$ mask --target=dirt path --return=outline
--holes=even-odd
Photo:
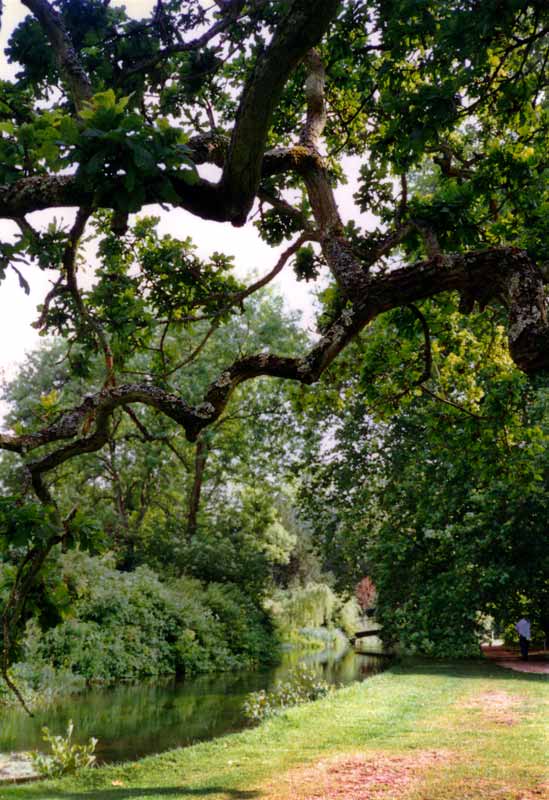
[[[482,649],[484,656],[495,662],[498,666],[520,672],[540,674],[549,674],[549,651],[543,650],[531,651],[527,662],[522,660],[518,651],[501,646],[489,647],[484,645]]]
[[[276,782],[266,787],[266,800],[359,800],[373,800],[405,798],[413,788],[417,787],[426,771],[449,763],[454,754],[444,750],[422,750],[406,755],[375,751],[367,753],[348,753],[320,760],[313,765],[292,770],[278,778]]]
[[[32,761],[29,755],[25,753],[0,753],[0,784],[7,782],[21,782],[35,779],[38,775],[34,768]]]

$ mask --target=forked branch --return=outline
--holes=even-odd
[[[450,290],[482,291],[485,299],[485,285],[492,285],[495,298],[506,291],[510,309],[509,345],[514,361],[525,373],[549,368],[549,328],[541,275],[526,253],[513,248],[495,248],[491,250],[453,255],[417,263],[380,276],[369,276],[363,294],[350,303],[306,356],[300,358],[284,357],[268,353],[247,356],[237,360],[212,383],[199,404],[192,406],[180,397],[150,384],[130,384],[108,387],[93,395],[87,396],[82,404],[62,414],[56,422],[38,432],[16,435],[0,434],[0,447],[23,455],[48,444],[66,441],[70,443],[26,464],[32,476],[40,476],[78,454],[100,450],[109,439],[109,421],[115,409],[137,403],[152,406],[181,425],[189,441],[195,441],[200,432],[220,417],[236,387],[244,382],[260,376],[270,376],[310,384],[316,381],[357,333],[381,313]],[[81,434],[91,419],[94,431],[88,435]]]

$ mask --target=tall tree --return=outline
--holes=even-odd
[[[322,546],[325,558],[343,586],[352,586],[364,573],[372,577],[377,590],[376,613],[388,642],[398,641],[416,650],[444,656],[477,652],[483,619],[491,615],[502,628],[527,612],[538,627],[546,628],[549,609],[549,555],[546,533],[549,498],[549,416],[547,380],[539,379],[535,388],[510,363],[498,314],[473,314],[466,327],[450,296],[445,303],[431,301],[414,310],[396,311],[377,321],[354,356],[362,361],[362,376],[340,370],[339,381],[325,386],[325,408],[332,408],[330,416],[320,411],[329,438],[324,432],[303,470],[302,507],[315,529],[314,537]],[[417,348],[427,318],[430,326],[429,348],[430,376],[426,378]],[[378,357],[385,342],[386,354]]]
[[[544,283],[547,229],[547,6],[542,0],[504,0],[435,2],[342,0],[250,2],[227,0],[209,6],[172,0],[156,3],[149,19],[131,20],[125,10],[97,0],[21,0],[32,14],[12,33],[7,53],[21,67],[16,80],[0,84],[1,164],[0,217],[14,221],[17,233],[2,245],[0,271],[14,268],[25,286],[24,262],[52,272],[53,285],[44,302],[38,326],[64,335],[80,371],[94,349],[103,353],[104,373],[95,390],[50,421],[37,419],[24,430],[0,434],[0,447],[19,454],[26,483],[48,509],[55,505],[50,485],[58,468],[73,458],[109,447],[116,409],[147,405],[179,424],[191,442],[219,419],[237,385],[263,374],[311,385],[372,320],[388,311],[452,289],[460,293],[462,313],[495,301],[505,303],[510,354],[519,368],[529,375],[548,369],[549,337]],[[205,318],[216,328],[293,258],[299,275],[310,280],[323,271],[330,275],[332,304],[320,322],[321,336],[307,354],[271,351],[242,355],[237,352],[200,396],[182,397],[170,377],[180,355],[166,353],[166,337],[171,325],[191,325]],[[257,202],[261,235],[273,245],[295,235],[265,278],[246,288],[235,280],[225,256],[197,259],[189,242],[159,236],[150,221],[129,224],[127,216],[152,203],[168,204],[213,222],[244,226]],[[343,224],[333,189],[344,177],[344,155],[361,161],[357,207],[377,213],[380,228],[362,231],[356,224]],[[80,277],[84,238],[94,232],[101,262],[92,288],[84,290]],[[39,568],[52,542],[66,535],[75,517],[59,512],[56,534],[44,537],[19,579]],[[70,227],[36,228],[29,216],[35,211],[60,207],[75,209]],[[153,346],[159,354],[155,370],[129,383],[125,374],[140,348]],[[409,191],[409,175],[428,166],[436,172],[436,192]],[[218,182],[202,177],[197,168],[210,163],[222,171]]]
[[[250,525],[254,536],[256,557],[269,548],[269,537],[278,514],[275,507],[288,479],[290,470],[300,455],[300,427],[292,410],[287,385],[282,382],[262,381],[245,384],[214,426],[203,432],[195,443],[188,443],[175,423],[145,407],[128,414],[121,408],[115,412],[108,446],[94,454],[69,461],[57,474],[56,497],[63,509],[77,505],[103,533],[96,545],[116,554],[118,566],[129,569],[145,561],[170,574],[193,571],[197,552],[215,530],[229,530],[225,519],[230,518],[234,531]],[[280,297],[266,291],[251,298],[244,313],[230,320],[222,335],[216,330],[204,344],[205,322],[193,335],[184,330],[166,337],[165,348],[192,350],[203,344],[199,370],[193,360],[179,368],[173,378],[182,393],[198,392],[214,376],[227,356],[227,341],[241,349],[271,346],[305,348],[307,339],[295,323],[295,317],[283,312]],[[28,424],[36,415],[54,417],[101,374],[101,364],[97,358],[87,379],[75,377],[62,342],[54,342],[29,355],[16,378],[5,386],[3,396],[10,409],[6,420],[13,428]],[[0,461],[0,480],[6,493],[17,494],[19,475],[14,455],[4,453]],[[157,354],[151,351],[139,355],[140,372],[150,367]],[[246,570],[245,557],[240,552],[242,577]],[[217,575],[222,576],[227,564],[220,564]],[[249,515],[256,508],[255,526]]]

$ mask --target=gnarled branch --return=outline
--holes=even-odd
[[[243,89],[231,138],[224,161],[222,179],[218,184],[202,179],[192,186],[176,176],[170,176],[181,207],[202,218],[219,221],[229,221],[238,226],[243,225],[253,204],[262,175],[288,170],[300,156],[294,149],[272,150],[265,166],[265,146],[273,112],[290,75],[311,47],[319,41],[337,11],[341,0],[319,0],[313,5],[307,0],[294,0],[278,27],[264,54],[258,58],[255,68]],[[30,212],[53,207],[94,206],[93,190],[74,175],[50,175],[25,178],[0,188],[0,217],[20,217]],[[144,203],[164,202],[162,182],[152,177],[144,185]],[[44,0],[26,0],[39,12],[51,7]],[[83,83],[74,89],[80,98],[89,97]],[[50,21],[52,35],[60,36],[61,28]],[[116,197],[117,189],[113,184],[111,196]],[[61,41],[68,47],[66,38]]]
[[[92,95],[91,83],[78,58],[70,36],[60,16],[47,0],[22,0],[39,22],[51,44],[55,54],[61,74],[67,82],[71,97],[77,110],[81,109],[85,101],[90,99]]]
[[[192,406],[179,397],[151,384],[129,384],[106,388],[94,395],[89,395],[81,405],[62,414],[57,421],[38,432],[20,435],[0,434],[0,447],[22,454],[52,443],[73,440],[65,446],[27,464],[31,474],[39,476],[77,455],[98,450],[108,441],[110,417],[116,408],[141,403],[155,408],[181,425],[189,441],[195,441],[200,432],[220,417],[237,385],[260,376],[270,376],[310,384],[316,381],[357,333],[381,313],[450,290],[485,291],[486,285],[492,285],[495,298],[506,292],[510,308],[509,340],[511,353],[518,367],[528,373],[549,368],[549,328],[541,275],[526,253],[515,248],[495,248],[490,250],[451,255],[416,263],[382,275],[369,275],[360,285],[361,290],[306,356],[300,358],[284,357],[269,353],[246,356],[237,360],[210,385],[201,403]],[[92,420],[95,429],[89,436],[82,433]]]

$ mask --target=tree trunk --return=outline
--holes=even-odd
[[[189,541],[196,534],[197,528],[197,517],[199,508],[208,451],[206,443],[200,435],[196,443],[194,466],[194,479],[189,493],[188,510],[187,537]]]

